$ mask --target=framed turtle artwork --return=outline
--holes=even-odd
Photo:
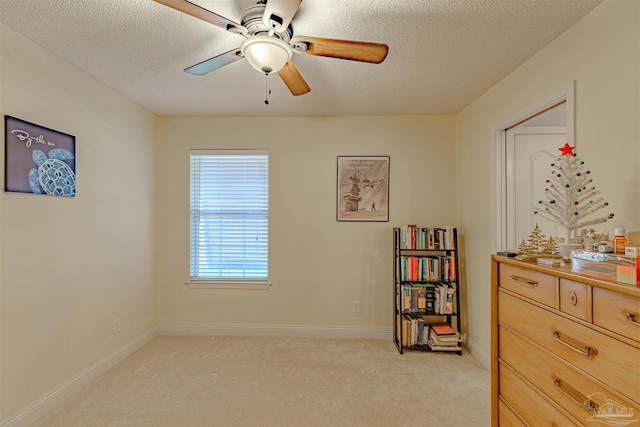
[[[26,193],[68,197],[75,197],[76,193],[75,136],[54,130],[10,116],[5,115],[5,192],[11,192]]]

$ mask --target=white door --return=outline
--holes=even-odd
[[[520,126],[508,130],[506,136],[506,159],[507,225],[506,229],[507,237],[507,248],[516,250],[523,240],[527,239],[537,223],[544,236],[564,236],[564,229],[534,213],[537,207],[537,201],[544,198],[544,191],[547,185],[545,181],[551,176],[552,169],[551,164],[561,155],[559,148],[563,146],[567,140],[566,127],[532,127]]]
[[[535,225],[535,219],[530,217],[536,199],[533,184],[544,185],[544,181],[550,176],[549,160],[559,153],[558,148],[566,143],[574,146],[574,86],[573,81],[554,92],[519,111],[493,126],[492,131],[494,138],[492,157],[494,172],[492,179],[493,188],[492,193],[494,206],[492,210],[493,222],[492,251],[499,251],[510,249],[517,249],[523,238],[527,238]],[[520,145],[538,145],[518,142],[518,149],[516,154],[516,139],[531,133],[515,131],[512,143],[507,144],[507,132],[518,127],[560,127],[566,130],[565,134],[553,132],[556,138],[550,147],[537,147],[549,153],[546,161],[536,161],[537,157],[523,154]],[[543,172],[535,173],[535,167],[517,167],[515,157],[530,159],[534,163],[540,163],[545,166]],[[527,185],[520,185],[524,190],[516,187],[515,173],[524,171],[527,178]],[[516,214],[516,194],[520,194],[517,199],[531,202],[531,208],[519,207]],[[547,235],[565,234],[544,230]],[[546,139],[547,135],[542,132],[541,139]],[[510,145],[508,158],[506,145]],[[516,222],[520,231],[516,234]],[[529,194],[520,195],[521,191]],[[524,214],[526,219],[519,219]]]

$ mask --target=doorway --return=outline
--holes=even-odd
[[[521,125],[508,130],[506,136],[506,153],[507,165],[514,165],[507,168],[506,186],[507,198],[506,233],[507,249],[517,249],[521,242],[527,238],[537,224],[544,236],[559,236],[563,234],[562,230],[554,223],[534,214],[536,207],[536,201],[543,197],[545,186],[545,180],[549,178],[550,165],[559,154],[558,148],[563,146],[566,141],[566,126],[527,126]]]
[[[545,181],[550,173],[550,164],[558,154],[558,148],[567,143],[574,145],[573,131],[574,103],[573,93],[574,83],[572,82],[547,97],[531,105],[494,126],[493,159],[494,163],[493,186],[494,213],[492,251],[516,250],[522,240],[527,238],[537,223],[544,235],[558,236],[563,234],[563,230],[559,230],[557,225],[533,214],[535,201],[543,194]]]

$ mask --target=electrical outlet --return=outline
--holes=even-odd
[[[353,312],[355,313],[359,313],[360,311],[360,302],[359,300],[355,300],[354,302],[353,300]]]
[[[113,333],[115,334],[119,332],[120,330],[120,318],[115,318],[113,322]]]

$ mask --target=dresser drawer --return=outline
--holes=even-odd
[[[500,395],[529,425],[536,426],[549,426],[553,425],[562,426],[575,426],[579,425],[566,416],[561,409],[546,399],[537,391],[527,384],[520,378],[506,365],[500,363],[500,380],[499,385]]]
[[[575,366],[613,387],[629,398],[640,402],[640,351],[632,346],[547,310],[543,309],[516,297],[499,292],[498,299],[498,323],[509,327]]]
[[[581,283],[565,279],[560,279],[559,288],[560,286],[560,309],[561,311],[570,315],[586,321],[591,322],[592,317],[591,304],[591,287]]]
[[[509,290],[551,307],[557,308],[557,281],[559,280],[552,276],[542,273],[507,264],[501,264],[499,272],[499,282],[501,287]]]
[[[579,422],[589,426],[596,416],[603,413],[610,408],[617,408],[635,415],[632,419],[637,420],[640,412],[640,405],[615,391],[607,388],[585,376],[582,372],[552,356],[549,352],[544,350],[504,327],[499,327],[500,341],[499,349],[501,362],[506,363],[522,376],[526,378],[537,389],[556,403]],[[612,369],[625,369],[623,364]],[[531,425],[543,425],[534,421]],[[504,369],[499,374],[504,375]],[[567,425],[555,422],[559,425]]]
[[[637,341],[640,343],[640,299],[625,295],[619,294],[598,288],[593,289],[593,323],[607,329]],[[637,358],[635,364],[639,363]]]
[[[517,427],[529,427],[523,423],[513,411],[501,400],[499,400],[498,405],[498,422],[500,426]]]

